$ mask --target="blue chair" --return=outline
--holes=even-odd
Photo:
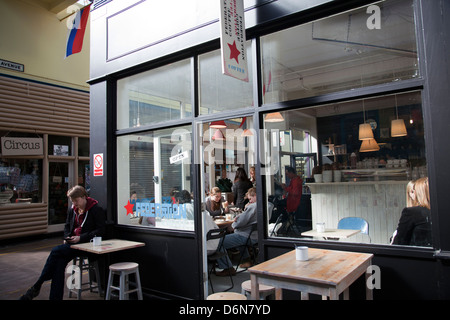
[[[364,219],[359,217],[346,217],[341,219],[340,219],[338,223],[337,229],[347,229],[360,230],[362,234],[366,234],[369,238],[370,243],[371,239],[369,233],[369,226],[368,222]]]

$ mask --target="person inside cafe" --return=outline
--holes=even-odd
[[[72,202],[72,206],[68,209],[66,222],[64,228],[64,243],[53,248],[47,259],[40,276],[37,281],[25,294],[21,296],[20,300],[31,300],[39,295],[42,284],[47,280],[51,280],[50,294],[49,300],[63,300],[65,281],[65,269],[67,264],[73,259],[80,254],[78,250],[70,248],[73,244],[89,242],[94,236],[102,236],[105,234],[106,216],[104,210],[98,205],[98,201],[88,196],[86,190],[81,186],[75,186],[68,191],[67,195]]]
[[[432,246],[431,223],[431,218],[430,203],[428,177],[417,179],[414,183],[414,192],[416,204],[413,206],[404,208],[400,217],[397,229],[397,233],[392,243],[399,245],[424,246]]]
[[[251,168],[250,166],[249,173],[250,177],[249,178],[253,185],[253,187],[256,187],[256,175],[255,168],[253,165]]]
[[[286,167],[285,171],[286,177],[290,180],[288,187],[286,184],[282,184],[283,192],[287,193],[286,204],[286,211],[288,216],[287,225],[285,226],[286,230],[289,229],[290,225],[294,225],[294,217],[297,210],[300,204],[302,193],[302,186],[303,182],[301,178],[297,174],[295,168],[291,167]]]
[[[249,200],[250,204],[248,205],[243,213],[237,216],[231,226],[233,229],[233,233],[227,234],[223,241],[223,250],[225,250],[240,247],[245,245],[252,230],[252,225],[257,224],[257,213],[256,192],[256,188],[253,187],[248,190],[247,196]],[[218,267],[223,270],[215,273],[218,276],[228,276],[237,274],[227,254],[218,260]],[[257,236],[257,232],[252,232],[251,239],[252,243],[257,243],[258,239]],[[246,261],[239,267],[247,268],[251,266],[251,261]],[[248,260],[249,254],[245,248],[244,259]]]
[[[205,239],[207,234],[210,230],[217,229],[218,229],[218,227],[216,223],[215,223],[213,219],[206,210],[203,210],[202,213],[204,216],[204,222],[205,224],[204,229],[205,235],[204,233]],[[207,248],[207,255],[210,255],[214,253],[217,249],[220,242],[220,239],[211,239],[206,242]]]
[[[407,207],[412,207],[417,205],[417,204],[414,187],[415,182],[411,180],[411,181],[408,182],[406,189],[407,198],[406,203],[407,201]],[[393,244],[393,242],[397,234],[397,228],[390,239],[390,244]]]
[[[185,206],[186,210],[186,219],[189,220],[194,220],[194,207],[192,202],[191,195],[188,190],[182,190],[176,194],[176,204],[183,205]]]
[[[216,217],[224,214],[229,212],[228,203],[227,201],[222,198],[221,190],[217,187],[215,187],[211,189],[210,195],[206,198],[205,207],[206,209],[212,217]]]
[[[253,187],[252,183],[249,179],[246,172],[244,168],[238,168],[236,172],[234,183],[232,187],[233,197],[234,201],[234,205],[242,210],[244,209],[245,205],[248,201],[245,197],[246,194],[249,189]]]

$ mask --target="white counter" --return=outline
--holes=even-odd
[[[366,220],[369,224],[369,233],[373,243],[384,244],[389,244],[389,240],[397,226],[402,210],[406,205],[406,186],[409,181],[366,181],[364,182],[342,182],[320,183],[311,183],[307,184],[311,191],[312,222],[314,227],[316,222],[325,222],[327,228],[336,228],[339,220],[345,217],[360,217]],[[368,242],[368,237],[362,234],[343,241],[360,242]]]

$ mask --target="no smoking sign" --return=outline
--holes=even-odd
[[[94,168],[94,176],[103,176],[103,165],[104,161],[103,157],[103,153],[99,153],[101,154],[94,154],[93,158]]]

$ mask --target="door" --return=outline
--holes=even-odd
[[[67,192],[72,181],[71,172],[71,163],[67,161],[59,161],[55,162],[49,162],[48,205],[48,225],[62,224],[65,223],[66,219],[68,205]]]

